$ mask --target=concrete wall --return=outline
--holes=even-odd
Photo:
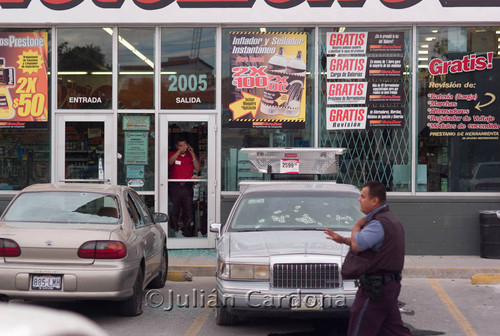
[[[500,198],[490,196],[481,197],[457,196],[450,197],[442,196],[391,196],[387,199],[391,209],[404,224],[406,236],[406,253],[410,255],[480,255],[480,233],[479,210],[500,210]],[[221,216],[224,223],[237,196],[232,195],[224,195],[221,200]]]

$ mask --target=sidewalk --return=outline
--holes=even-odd
[[[478,256],[431,256],[407,255],[405,258],[405,267],[403,271],[403,276],[409,278],[438,278],[461,279],[471,279],[477,283],[500,283],[500,259],[494,259],[482,258]],[[169,279],[181,281],[183,276],[214,276],[216,269],[216,253],[215,249],[190,249],[188,250],[169,250]]]

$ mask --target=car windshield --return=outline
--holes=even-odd
[[[234,216],[230,224],[229,231],[278,230],[319,230],[325,227],[337,230],[351,230],[355,222],[360,218],[364,216],[359,209],[358,197],[355,193],[323,192],[295,192],[291,193],[279,192],[269,192],[265,193],[253,193],[243,196],[237,208]]]
[[[20,194],[15,200],[4,215],[3,220],[6,221],[64,223],[72,223],[113,224],[119,222],[119,212],[118,202],[116,196],[107,194],[83,192],[74,192],[50,191],[48,192],[28,192]]]

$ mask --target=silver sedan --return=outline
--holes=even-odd
[[[222,325],[238,323],[238,317],[248,313],[273,314],[293,314],[299,312],[301,316],[315,315],[325,313],[347,314],[353,302],[357,289],[353,281],[345,281],[341,278],[340,269],[348,249],[347,245],[341,245],[326,239],[323,229],[327,227],[348,237],[354,224],[362,215],[357,200],[359,196],[359,189],[350,185],[343,185],[327,182],[296,182],[270,183],[250,186],[242,191],[231,212],[225,225],[211,224],[211,231],[218,233],[217,246],[218,265],[216,278],[217,292],[216,323]]]
[[[41,184],[27,187],[12,200],[0,219],[0,300],[5,301],[11,299],[50,300],[75,300],[98,299],[118,301],[119,313],[130,316],[142,314],[143,289],[148,285],[153,288],[163,288],[167,277],[168,259],[165,233],[158,222],[167,221],[167,215],[160,213],[153,215],[139,195],[130,187],[102,184],[89,184],[64,183],[60,184]]]

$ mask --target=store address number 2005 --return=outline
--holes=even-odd
[[[172,92],[179,91],[184,92],[189,90],[193,92],[196,91],[205,91],[208,85],[207,80],[207,74],[200,74],[198,75],[193,74],[189,75],[171,75],[167,78],[171,82],[167,90]]]
[[[20,77],[17,81],[18,86],[15,93],[19,94],[19,98],[15,98],[13,102],[13,107],[17,109],[17,114],[21,117],[25,117],[30,115],[34,117],[39,117],[43,114],[45,107],[45,100],[46,98],[44,94],[36,92],[36,86],[37,78],[24,77]]]

